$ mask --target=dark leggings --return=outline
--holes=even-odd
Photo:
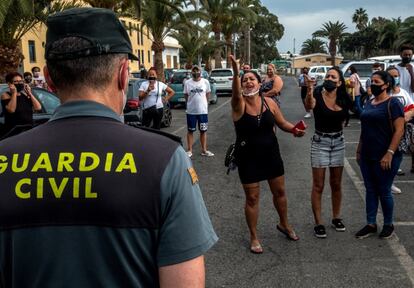
[[[158,109],[150,107],[151,108],[144,109],[143,112],[143,118],[142,122],[143,126],[148,127],[150,127],[152,121],[153,124],[152,127],[154,129],[160,130],[161,126],[161,122],[163,115],[163,108],[158,108]]]

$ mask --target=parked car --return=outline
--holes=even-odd
[[[36,126],[46,122],[50,119],[56,108],[60,105],[60,101],[58,97],[53,93],[41,88],[32,88],[32,92],[34,96],[38,99],[42,107],[41,111],[33,113],[33,118],[34,126]],[[0,106],[0,139],[5,136],[4,125],[4,116],[1,104]],[[9,89],[7,84],[0,84],[0,95],[4,94]],[[18,132],[17,129],[14,135],[24,131],[31,128],[31,127],[22,128]]]
[[[183,91],[184,87],[184,83],[186,79],[191,79],[191,70],[187,70],[181,69],[182,70],[177,70],[173,73],[171,78],[168,84],[169,87],[175,91],[175,95],[169,101],[172,107],[178,104],[185,104],[185,100]],[[211,104],[216,104],[217,100],[216,85],[214,80],[210,78],[208,72],[203,69],[201,73],[201,77],[209,80],[211,92],[209,102]]]
[[[130,78],[128,83],[127,102],[124,109],[124,122],[129,125],[138,126],[142,125],[142,107],[141,107],[138,95],[139,95],[139,88],[142,83],[147,80],[138,78]],[[171,126],[172,120],[172,114],[170,108],[170,103],[164,103],[164,110],[163,117],[161,121],[161,127],[167,127]]]
[[[319,81],[325,78],[325,76],[329,68],[333,67],[331,66],[310,66],[309,69],[308,76],[312,77],[310,78],[315,78],[316,81]]]
[[[344,78],[347,79],[349,78],[351,74],[348,70],[350,66],[354,66],[356,69],[359,76],[362,87],[365,89],[365,87],[367,79],[371,77],[372,73],[373,65],[377,61],[351,61],[342,66],[341,69],[344,75]],[[386,69],[387,66],[385,62],[378,62],[376,63],[380,63],[383,70]]]
[[[223,68],[216,68],[218,69],[213,69],[210,74],[210,78],[211,78],[215,81],[217,94],[231,94],[232,90],[233,73],[233,69]]]

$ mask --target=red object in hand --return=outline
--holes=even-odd
[[[404,108],[404,113],[405,113],[413,109],[414,109],[414,104],[411,104],[405,107]]]
[[[305,130],[307,127],[306,123],[302,120],[300,121],[295,125],[293,129]]]

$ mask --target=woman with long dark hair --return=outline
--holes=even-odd
[[[258,182],[266,180],[273,195],[273,203],[279,215],[280,223],[275,227],[289,239],[295,241],[300,239],[288,223],[287,208],[287,200],[284,181],[284,167],[274,129],[275,125],[284,131],[299,137],[303,136],[305,132],[298,129],[284,118],[277,104],[273,101],[259,94],[261,78],[255,71],[249,71],[241,77],[233,77],[233,86],[231,103],[232,109],[232,118],[234,122],[236,133],[236,154],[239,176],[246,196],[245,213],[246,219],[250,233],[250,252],[255,253],[262,253],[263,249],[259,241],[256,228],[258,220],[260,187]],[[239,75],[238,66],[235,59],[231,56],[234,75]]]
[[[365,238],[377,232],[377,224],[376,219],[379,201],[381,202],[382,210],[384,217],[383,228],[379,236],[381,238],[388,238],[392,236],[394,230],[393,221],[393,209],[394,205],[391,187],[395,176],[402,160],[402,153],[398,150],[398,146],[404,131],[404,114],[401,102],[395,97],[390,96],[391,90],[395,82],[394,78],[388,73],[384,71],[374,72],[371,78],[371,91],[374,99],[368,101],[360,117],[361,123],[361,132],[356,157],[360,167],[366,190],[366,219],[367,223],[355,236],[360,239]]]
[[[313,81],[309,81],[307,95],[305,99],[305,105],[306,109],[313,110],[315,121],[315,133],[312,138],[311,151],[311,160],[313,181],[311,199],[315,223],[314,232],[315,236],[319,238],[327,238],[325,226],[321,216],[322,204],[322,193],[324,189],[325,177],[326,168],[330,171],[329,180],[332,196],[332,226],[337,231],[345,231],[345,226],[340,216],[342,195],[342,176],[344,163],[345,149],[345,142],[343,132],[344,123],[347,118],[350,109],[352,105],[352,101],[346,91],[345,82],[342,72],[336,67],[332,67],[327,72],[323,85],[319,86],[314,89]]]

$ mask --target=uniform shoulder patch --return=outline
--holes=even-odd
[[[197,183],[199,180],[198,181],[198,176],[194,168],[192,167],[191,167],[187,169],[192,181],[192,183],[193,185]]]

